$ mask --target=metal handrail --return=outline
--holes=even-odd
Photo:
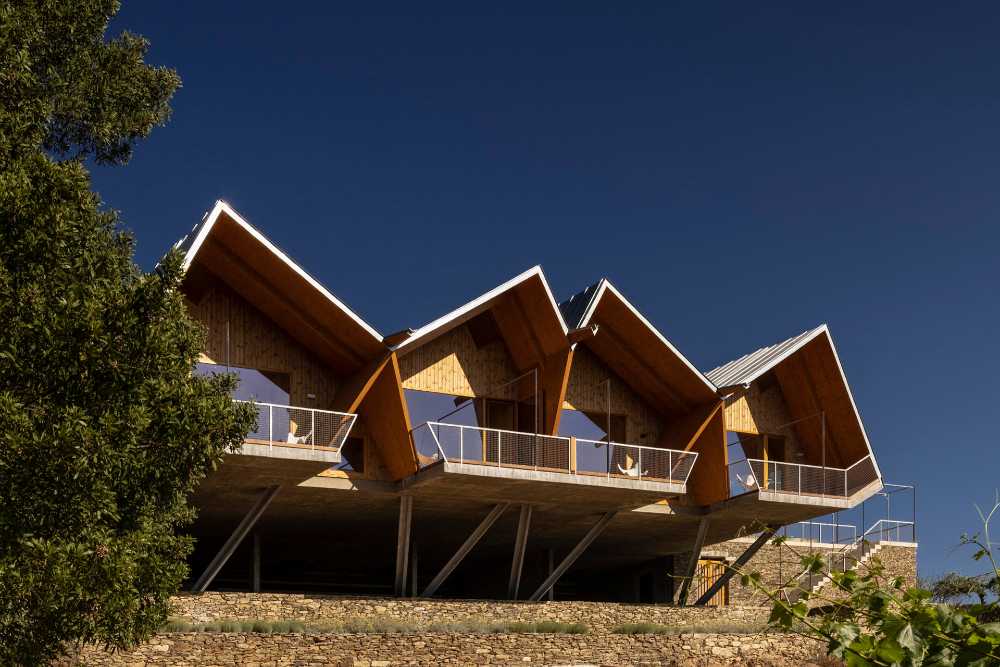
[[[804,521],[793,524],[784,526],[782,530],[784,535],[792,539],[812,540],[814,526],[819,528],[819,543],[825,543],[822,541],[824,528],[828,528],[833,536],[833,540],[828,544],[840,544],[844,542],[848,544],[852,544],[856,542],[858,529],[854,524],[842,524],[835,522],[823,522]],[[789,527],[801,526],[799,538],[789,532]],[[848,533],[843,540],[839,538],[839,533],[843,530]],[[809,538],[805,537],[805,528],[809,528]]]
[[[264,440],[266,435],[266,443],[271,449],[275,446],[307,447],[314,450],[318,448],[339,451],[346,440],[357,418],[356,414],[313,408],[239,399],[233,399],[234,402],[254,405],[257,410],[257,423],[252,433],[261,436],[253,439],[249,433],[245,440]],[[284,431],[285,435],[282,439],[275,439],[275,415],[281,416],[281,411],[285,411],[286,421],[278,432]],[[302,429],[309,429],[304,435],[299,435],[299,420],[303,420]],[[266,434],[262,430],[261,418],[266,415]]]
[[[549,435],[440,422],[428,421],[411,430],[422,465],[429,465],[442,461],[550,471],[582,476],[595,475],[686,483],[697,458],[697,453],[639,445]],[[578,467],[578,446],[582,444],[609,445],[605,466],[599,471],[589,472]],[[423,440],[420,436],[425,430],[433,438],[434,452],[421,451]],[[623,469],[618,456],[619,451],[623,454],[621,461],[627,462],[632,458],[632,464]],[[457,434],[457,443],[454,436],[449,440],[444,436],[449,432]]]
[[[839,468],[827,466],[752,458],[743,459],[730,464],[730,468],[741,463],[747,463],[753,482],[757,489],[798,495],[809,494],[825,496],[849,497],[856,489],[849,486],[849,473],[857,466],[865,462],[872,463],[870,454],[846,468]],[[791,480],[781,474],[781,482],[772,482],[768,473],[772,470],[776,473],[783,468],[795,472]],[[822,471],[822,480],[817,484],[817,480],[808,478],[815,475],[815,471]],[[763,471],[764,475],[758,474],[757,468]],[[808,472],[803,483],[804,471]],[[761,480],[762,476],[770,479]],[[856,487],[862,488],[863,484]],[[776,474],[772,477],[780,477]]]
[[[899,531],[903,530],[909,527],[912,529],[916,523],[912,521],[906,521],[887,519],[879,519],[867,530],[863,534],[861,539],[871,541],[868,536],[876,533],[880,536],[879,541],[885,539],[885,533],[894,532],[898,535]],[[884,525],[892,525],[888,529],[881,527]]]
[[[697,452],[655,447],[646,445],[638,445],[605,440],[595,440],[583,438],[571,438],[577,447],[581,443],[595,445],[607,445],[609,449],[607,458],[608,462],[606,473],[607,477],[622,476],[613,472],[611,465],[616,449],[623,450],[628,457],[633,449],[637,453],[633,465],[623,469],[620,463],[615,462],[621,473],[627,477],[665,479],[686,483],[698,456]],[[650,469],[666,473],[666,475],[648,474]],[[662,465],[663,455],[666,454],[667,464],[665,470]],[[683,477],[673,475],[679,470]],[[646,460],[644,466],[643,455],[646,451]]]

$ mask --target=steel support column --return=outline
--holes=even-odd
[[[275,485],[263,490],[255,503],[244,517],[202,574],[192,587],[192,591],[196,593],[204,592],[246,536],[256,524],[258,520],[279,490],[281,486]]]
[[[252,592],[259,593],[261,588],[261,542],[259,532],[255,531],[252,535],[252,542],[253,550],[252,559],[251,586]]]
[[[709,523],[709,517],[705,516],[700,521],[689,561],[686,568],[677,602],[677,606],[685,606],[687,601],[688,594],[691,583],[696,573],[700,556],[707,534]]]
[[[511,570],[508,589],[508,599],[516,600],[518,595],[529,531],[532,512],[532,505],[521,505],[520,512]]]
[[[394,595],[401,597],[406,594],[406,584],[409,559],[410,540],[413,505],[413,496],[403,495],[400,499],[400,508],[398,526],[395,576],[394,587]]]
[[[454,570],[508,507],[511,503],[500,503],[493,507],[487,515],[459,548],[456,552],[424,590],[421,597],[431,597]]]
[[[728,567],[723,575],[713,583],[711,587],[693,604],[696,606],[704,606],[717,592],[723,588],[742,566],[746,564],[769,539],[773,536],[777,529],[777,526],[767,526],[760,535],[736,560],[732,565]]]
[[[533,601],[539,601],[554,585],[558,580],[584,552],[590,545],[604,530],[617,513],[617,510],[605,513],[565,558],[549,575],[528,600]]]

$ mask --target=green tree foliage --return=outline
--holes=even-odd
[[[932,599],[941,602],[961,603],[966,602],[971,598],[976,599],[980,605],[985,605],[990,596],[998,594],[998,579],[994,576],[988,575],[967,575],[951,572],[928,583],[926,587],[932,594]]]
[[[118,166],[128,161],[135,143],[168,118],[170,98],[180,82],[174,71],[145,65],[146,41],[128,34],[106,41],[107,24],[119,7],[111,0],[0,0],[0,664],[43,664],[74,640],[126,647],[148,636],[166,619],[169,598],[187,575],[185,560],[193,543],[177,531],[193,518],[187,499],[196,484],[253,425],[251,409],[229,401],[233,378],[196,378],[191,371],[203,341],[203,331],[188,317],[178,286],[182,275],[180,258],[168,255],[154,273],[143,273],[132,263],[133,241],[91,191],[86,161]]]
[[[934,601],[933,592],[919,588],[906,588],[900,578],[888,576],[877,557],[861,568],[826,572],[830,582],[815,594],[800,583],[809,579],[803,575],[824,573],[826,563],[821,555],[800,553],[801,569],[775,590],[764,588],[759,573],[743,573],[743,582],[765,592],[773,603],[770,621],[777,628],[802,634],[825,642],[830,655],[843,660],[848,666],[918,666],[922,665],[983,667],[1000,664],[1000,627],[997,601],[987,601],[985,594],[977,604],[955,605]],[[989,562],[990,572],[981,578],[987,592],[1000,578],[1000,571],[994,558],[989,533],[991,519],[1000,509],[1000,497],[988,515],[981,513],[984,531],[971,537],[963,536],[963,544],[975,547],[974,560]],[[784,545],[784,538],[776,538],[776,544]],[[794,590],[799,596],[787,595]]]

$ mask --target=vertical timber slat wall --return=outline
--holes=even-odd
[[[404,388],[461,396],[488,396],[491,392],[497,393],[496,388],[514,379],[519,375],[502,340],[496,340],[478,349],[468,328],[464,324],[412,350],[401,350],[399,361],[401,375]],[[504,388],[494,398],[509,398],[510,391]]]
[[[564,407],[602,414],[607,413],[608,403],[607,378],[611,377],[611,413],[626,415],[627,427],[627,439],[629,443],[654,445],[658,441],[663,425],[660,415],[621,379],[581,344],[574,352]]]
[[[333,372],[310,352],[253,306],[220,281],[216,280],[198,303],[188,301],[189,313],[207,328],[206,348],[205,354],[216,363],[290,374],[290,404],[299,406],[327,409],[332,403],[338,386]],[[306,394],[315,394],[315,399],[308,399]]]

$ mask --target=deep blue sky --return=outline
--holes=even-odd
[[[920,563],[924,575],[967,567],[967,555],[952,552],[961,532],[978,528],[972,503],[987,504],[1000,481],[1000,456],[996,439],[998,292],[1000,145],[1000,7],[949,3],[871,3],[822,7],[695,3],[684,9],[651,3],[527,3],[475,4],[377,3],[378,14],[329,3],[193,2],[148,3],[131,0],[114,23],[151,39],[150,62],[176,67],[183,79],[171,122],[140,147],[129,167],[95,171],[96,187],[138,237],[138,261],[147,268],[219,198],[226,199],[382,332],[419,325],[538,262],[561,299],[605,274],[702,370],[828,321],[886,478],[919,485]]]

